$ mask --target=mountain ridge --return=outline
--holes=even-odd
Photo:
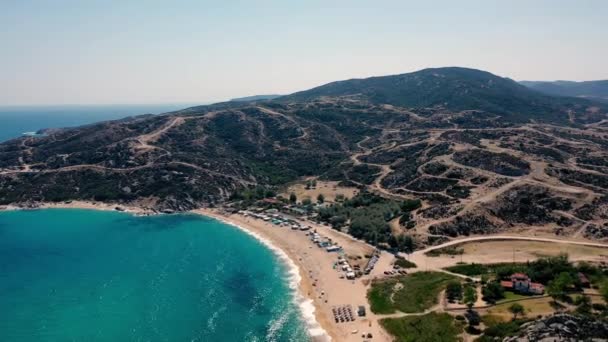
[[[561,232],[577,232],[594,239],[608,238],[608,110],[592,101],[544,95],[487,72],[452,68],[426,70],[420,74],[373,79],[371,86],[365,81],[318,88],[270,100],[246,102],[229,102],[193,107],[161,115],[139,117],[51,131],[44,137],[24,137],[0,144],[0,205],[85,200],[143,206],[157,210],[184,211],[225,202],[234,196],[258,188],[277,189],[304,178],[338,182],[398,201],[418,199],[424,204],[406,220],[411,233],[425,243],[466,234],[485,234],[507,231],[515,227],[558,225]],[[406,102],[415,100],[418,106],[394,105],[403,94]],[[544,111],[530,114],[520,112],[520,108]],[[387,231],[381,239],[388,242]]]
[[[549,95],[559,96],[580,97],[601,102],[608,103],[608,80],[582,81],[574,81],[559,80],[555,81],[520,81],[519,83],[530,88]]]
[[[456,67],[430,68],[414,72],[395,75],[373,77],[332,82],[318,87],[284,96],[274,100],[283,102],[298,101],[309,101],[323,97],[350,96],[376,104],[387,104],[405,107],[438,107],[453,111],[472,110],[480,110],[501,115],[506,119],[516,122],[524,122],[530,120],[565,122],[569,119],[568,111],[579,110],[594,104],[583,99],[552,97],[530,89],[508,78],[500,77],[485,71],[475,69]]]
[[[275,94],[260,94],[262,95],[257,95],[247,96],[243,97],[233,98],[228,101],[232,102],[243,102],[258,101],[271,100],[282,96],[283,95]]]

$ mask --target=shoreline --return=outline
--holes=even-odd
[[[218,208],[199,208],[177,214],[192,214],[214,219],[241,231],[257,240],[272,252],[288,270],[280,276],[285,276],[293,295],[292,299],[300,311],[300,317],[312,342],[339,341],[361,341],[361,335],[373,332],[373,341],[387,342],[395,339],[382,328],[379,320],[389,316],[372,314],[367,298],[370,281],[375,278],[383,278],[383,270],[392,269],[393,256],[385,252],[381,254],[376,267],[371,273],[355,280],[346,280],[336,266],[337,254],[315,246],[307,234],[244,215],[224,212]],[[608,247],[608,244],[521,236],[496,235],[457,239],[445,244],[415,251],[408,258],[420,266],[410,272],[438,269],[455,264],[453,257],[427,257],[424,253],[430,250],[463,243],[488,242],[494,240],[534,241],[543,242]],[[29,206],[11,205],[0,206],[0,211],[48,209],[56,208],[97,210],[122,212],[137,216],[159,215],[164,213],[147,208],[88,201],[71,201],[56,203],[35,203]],[[312,223],[304,220],[296,219],[342,247],[350,264],[357,264],[363,255],[367,255],[373,247],[348,235],[325,226]],[[360,305],[366,309],[367,315],[346,323],[335,321],[332,312],[333,308],[348,305],[356,309]]]
[[[344,341],[351,342],[370,341],[387,342],[393,340],[379,323],[380,317],[372,312],[367,299],[367,294],[371,279],[382,276],[384,270],[390,268],[394,257],[387,253],[382,253],[376,267],[370,274],[357,279],[345,279],[343,270],[336,266],[339,254],[317,247],[304,232],[283,227],[261,220],[237,214],[224,213],[217,209],[204,208],[190,211],[190,212],[213,218],[242,230],[263,242],[268,242],[280,251],[279,255],[284,254],[297,267],[299,275],[299,286],[295,289],[300,297],[304,298],[310,304],[301,306],[303,316],[312,316],[316,324],[311,324],[312,329],[311,337],[312,341]],[[363,256],[373,253],[374,247],[345,235],[328,227],[301,220],[299,222],[310,226],[321,235],[326,237],[342,247],[351,265],[359,263],[365,264],[367,259]],[[337,307],[351,307],[354,312],[355,320],[350,322],[336,322],[333,311]],[[366,313],[364,317],[357,317],[357,309],[364,306]],[[322,331],[313,330],[319,325],[325,333],[325,336],[315,336]],[[372,333],[373,339],[361,337]]]
[[[231,226],[252,237],[261,243],[273,253],[287,268],[286,276],[290,288],[293,292],[295,303],[300,311],[300,316],[310,337],[312,342],[327,342],[335,340],[331,325],[325,322],[321,323],[324,319],[318,316],[319,306],[314,297],[307,295],[313,292],[313,287],[308,276],[297,261],[297,256],[288,254],[285,249],[280,247],[270,238],[262,234],[250,225],[239,223],[213,209],[200,208],[185,212],[208,218],[214,219]],[[69,203],[63,202],[52,203],[46,202],[36,203],[32,206],[10,205],[0,206],[0,211],[51,209],[80,209],[121,212],[137,216],[159,215],[163,213],[143,208],[109,203],[86,201],[70,201]],[[116,206],[125,209],[116,211]]]
[[[91,201],[74,200],[67,202],[37,202],[30,205],[19,205],[9,204],[11,205],[0,206],[0,211],[23,210],[50,209],[54,209],[58,208],[63,209],[87,209],[128,213],[140,216],[147,215],[154,215],[159,213],[151,209],[134,206],[128,206],[120,204],[116,204]],[[121,210],[117,210],[117,208],[121,208]]]
[[[223,223],[234,227],[254,238],[268,248],[278,257],[280,262],[284,263],[288,269],[288,276],[289,286],[296,296],[295,299],[308,332],[313,341],[333,341],[332,337],[330,333],[331,329],[322,325],[317,316],[318,309],[315,304],[315,300],[306,295],[306,286],[303,285],[303,280],[305,276],[302,269],[286,251],[274,244],[271,240],[252,229],[241,224],[234,222],[227,217],[210,209],[196,209],[189,212],[199,215],[217,220]]]

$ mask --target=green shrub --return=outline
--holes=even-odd
[[[396,265],[402,268],[416,268],[417,266],[416,264],[402,257],[397,257],[394,263]]]
[[[455,323],[452,317],[445,313],[431,313],[426,315],[384,319],[380,320],[380,324],[392,335],[395,336],[396,340],[402,342],[454,342],[458,341],[458,336],[462,331]]]

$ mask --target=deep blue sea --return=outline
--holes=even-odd
[[[0,106],[0,142],[20,136],[26,132],[34,132],[44,128],[54,128],[78,126],[95,122],[118,119],[130,116],[145,114],[158,114],[186,108],[192,106],[191,104],[161,104],[159,105],[81,105],[59,106],[16,106],[4,107]]]
[[[126,213],[67,209],[46,209],[42,210],[0,212],[0,341],[20,342],[77,341],[307,341],[308,337],[290,286],[287,267],[263,244],[238,229],[215,220],[195,215],[172,215],[137,217]]]

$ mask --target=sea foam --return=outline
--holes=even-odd
[[[280,248],[275,245],[269,240],[259,234],[229,220],[219,217],[213,216],[213,218],[238,229],[255,238],[272,251],[288,268],[288,274],[289,286],[293,293],[295,301],[300,310],[303,319],[309,335],[317,341],[331,341],[331,337],[326,332],[317,321],[314,314],[316,309],[312,300],[303,296],[299,290],[301,280],[300,269],[292,259]]]

